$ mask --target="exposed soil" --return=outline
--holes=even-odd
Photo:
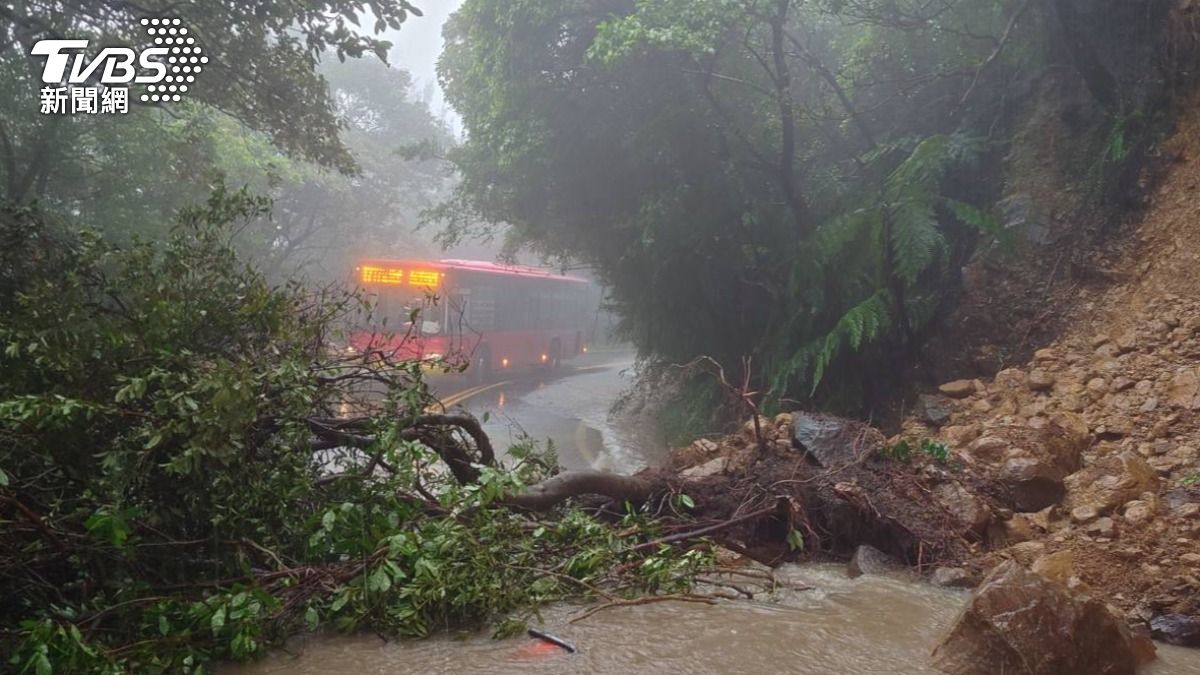
[[[1195,486],[1200,479],[1200,370],[1200,149],[1200,116],[1185,118],[1176,136],[1161,151],[1175,163],[1154,193],[1148,210],[1130,237],[1109,252],[1115,260],[1107,287],[1081,287],[1066,328],[1056,340],[1042,346],[1030,361],[975,385],[969,396],[955,400],[950,422],[939,430],[910,419],[904,432],[942,438],[965,463],[979,465],[979,438],[997,435],[1012,442],[1002,453],[1030,443],[1029,439],[1011,439],[1010,429],[1043,429],[1063,416],[1087,432],[1078,479],[1067,478],[1065,501],[1032,518],[1000,509],[1001,520],[989,533],[989,544],[998,551],[983,558],[985,565],[1005,556],[1022,557],[1071,549],[1078,579],[1136,617],[1146,619],[1163,612],[1200,614],[1200,491]],[[1095,480],[1132,481],[1122,470],[1106,471],[1098,468],[1124,453],[1133,453],[1158,479],[1129,489],[1120,497],[1088,494]]]
[[[1020,359],[990,377],[949,382],[923,398],[919,416],[905,417],[898,435],[885,441],[879,433],[860,432],[849,456],[832,459],[816,455],[793,437],[790,415],[766,422],[765,454],[749,426],[719,442],[701,441],[673,453],[673,468],[702,493],[705,511],[714,518],[735,517],[786,494],[792,505],[774,519],[724,531],[721,539],[761,559],[796,556],[780,543],[790,527],[804,534],[812,557],[847,557],[857,544],[869,544],[920,568],[955,566],[975,578],[1010,558],[1027,565],[1055,566],[1058,576],[1111,602],[1136,624],[1170,613],[1200,618],[1200,115],[1189,115],[1160,154],[1171,165],[1151,195],[1143,217],[1108,246],[1059,263],[1073,268],[1025,286],[1017,310],[996,305],[993,322],[1020,316],[1023,328],[998,332],[1006,343],[991,352],[968,339],[974,353],[957,360]],[[887,449],[904,439],[912,457],[899,458]]]

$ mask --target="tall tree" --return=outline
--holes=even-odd
[[[222,0],[200,3],[180,3],[158,0],[135,4],[117,0],[17,0],[0,7],[0,116],[0,197],[17,204],[45,195],[52,175],[66,166],[81,171],[71,143],[99,121],[40,114],[37,102],[43,59],[29,56],[33,43],[44,38],[88,38],[95,44],[121,44],[145,48],[152,41],[139,24],[141,17],[178,16],[210,57],[206,72],[194,82],[189,98],[224,112],[270,137],[272,143],[294,156],[351,173],[356,166],[338,136],[339,123],[324,78],[316,71],[320,58],[327,53],[342,59],[374,54],[384,59],[390,44],[358,29],[364,3],[354,0],[307,0],[301,3],[272,0]],[[420,12],[405,0],[373,0],[365,4],[376,18],[373,33],[399,28],[405,18]],[[151,149],[158,138],[150,126],[143,142]],[[136,94],[130,103],[139,106]]]
[[[464,177],[456,196],[437,212],[461,230],[478,219],[508,222],[518,243],[592,262],[611,285],[627,331],[646,353],[678,361],[703,353],[734,364],[747,354],[776,375],[775,391],[808,394],[854,349],[916,353],[922,334],[943,302],[954,263],[990,218],[969,204],[989,196],[977,186],[954,183],[948,169],[978,156],[986,147],[971,138],[995,118],[988,113],[1003,92],[990,78],[1010,75],[1041,36],[1038,30],[1010,31],[1027,17],[1028,3],[802,2],[783,0],[514,1],[468,0],[450,23],[440,70],[449,100],[463,116],[469,138],[453,155]],[[864,383],[880,360],[863,355],[853,378],[837,378],[842,385]]]

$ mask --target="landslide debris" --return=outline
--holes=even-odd
[[[1073,552],[1078,581],[1126,612],[1129,619],[1163,627],[1192,625],[1200,619],[1200,268],[1200,121],[1191,116],[1162,152],[1179,160],[1157,188],[1149,208],[1119,257],[1117,282],[1098,293],[1083,295],[1061,337],[1037,350],[1029,362],[1001,370],[992,378],[946,383],[939,388],[953,409],[939,426],[917,417],[904,421],[902,436],[935,438],[947,444],[973,484],[1000,501],[985,539],[989,551],[974,562],[985,569],[1007,559],[1027,560],[1033,555]]]
[[[796,523],[809,545],[803,555],[847,558],[864,543],[934,576],[939,584],[964,586],[988,573],[1016,576],[1009,561],[1039,568],[1039,572],[1115,607],[1128,621],[1178,645],[1200,641],[1200,392],[1200,118],[1192,115],[1162,152],[1178,161],[1158,187],[1138,228],[1111,255],[1118,263],[1108,288],[1083,287],[1059,337],[1037,349],[1029,361],[1002,369],[992,377],[945,382],[924,396],[891,439],[866,425],[808,413],[784,414],[767,423],[766,454],[753,437],[753,424],[725,439],[700,441],[672,453],[672,468],[710,484],[731,514],[768,495],[787,494],[798,505]],[[780,531],[740,532],[748,546]]]

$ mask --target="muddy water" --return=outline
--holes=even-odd
[[[529,655],[530,639],[491,640],[487,633],[437,636],[421,641],[383,641],[374,636],[303,636],[259,663],[225,669],[226,675],[291,675],[429,673],[730,673],[796,673],[828,675],[934,674],[928,663],[929,651],[965,601],[967,594],[935,588],[906,578],[863,577],[850,581],[839,564],[783,567],[777,574],[787,580],[813,587],[806,591],[783,591],[766,601],[727,601],[715,606],[667,603],[605,610],[574,624],[568,622],[581,611],[577,606],[557,606],[545,609],[537,626],[572,642],[580,649],[576,654]],[[469,410],[488,419],[488,432],[501,443],[522,433],[540,440],[553,439],[567,468],[597,468],[631,473],[662,451],[644,430],[630,428],[607,416],[609,404],[628,381],[627,361],[613,361],[558,380],[504,383],[465,403]],[[1159,645],[1159,661],[1141,671],[1142,675],[1200,675],[1200,651]]]
[[[798,673],[827,675],[928,674],[928,652],[967,596],[902,579],[876,577],[846,578],[841,566],[815,565],[783,568],[781,576],[815,587],[807,591],[785,591],[768,601],[730,601],[714,606],[668,603],[605,610],[572,625],[568,620],[579,613],[579,607],[554,606],[543,613],[541,628],[576,644],[579,653],[529,654],[530,639],[490,640],[486,634],[435,637],[422,641],[385,642],[376,637],[312,637],[294,641],[287,654],[281,652],[253,665],[227,669],[229,675],[313,675],[335,673],[362,675],[405,673],[552,673],[575,672],[608,674],[643,673]],[[1200,652],[1160,645],[1158,662],[1139,672],[1149,675],[1200,675]]]

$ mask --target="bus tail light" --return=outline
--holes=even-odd
[[[509,365],[509,359],[507,358],[502,358],[501,361],[501,366],[506,369]]]
[[[546,363],[548,360],[548,355],[544,353],[540,355],[540,359],[542,363]]]

